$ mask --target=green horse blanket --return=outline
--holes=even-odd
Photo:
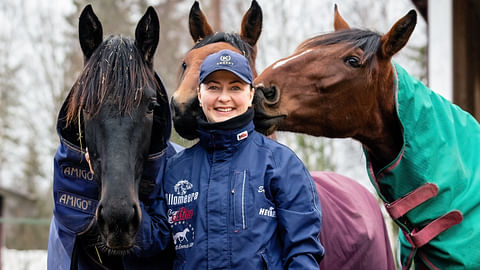
[[[403,129],[403,146],[396,159],[382,169],[375,171],[367,153],[367,168],[371,180],[391,216],[399,226],[401,230],[399,241],[400,260],[403,268],[408,270],[413,260],[432,269],[480,269],[480,125],[471,115],[432,91],[420,82],[412,77],[400,65],[394,64],[396,110]]]

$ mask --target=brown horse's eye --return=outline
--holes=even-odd
[[[344,59],[344,62],[354,68],[357,68],[361,67],[360,59],[358,57],[354,56],[349,56]]]

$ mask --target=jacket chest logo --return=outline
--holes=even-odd
[[[193,188],[193,184],[189,182],[190,181],[184,179],[177,182],[173,187],[175,193],[166,193],[166,197],[167,205],[179,205],[189,203],[198,199],[198,192],[189,191]]]
[[[268,209],[264,208],[260,208],[259,212],[258,214],[262,216],[275,217],[276,217],[276,212],[274,208],[275,207],[269,207]]]
[[[195,229],[192,225],[187,223],[178,228],[177,228],[176,232],[173,236],[174,246],[175,244],[175,249],[178,250],[187,248],[191,248],[194,244],[195,234]]]
[[[170,224],[175,223],[181,221],[189,220],[193,218],[194,213],[193,209],[189,209],[185,207],[182,207],[177,210],[176,211],[171,209],[169,209],[167,214],[168,216],[168,221]]]

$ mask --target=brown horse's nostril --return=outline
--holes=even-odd
[[[177,106],[175,101],[173,97],[171,99],[170,106],[172,114],[172,117],[178,116],[180,114],[178,106]]]
[[[272,104],[277,102],[278,100],[278,91],[276,87],[274,86],[270,86],[272,87],[264,88],[266,87],[261,87],[260,90],[262,91],[265,98],[266,103],[268,104]]]

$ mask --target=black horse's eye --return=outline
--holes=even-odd
[[[182,68],[184,71],[187,67],[187,65],[184,60],[182,63]]]
[[[360,59],[358,57],[354,56],[349,56],[344,59],[344,62],[354,68],[357,68],[361,67]]]
[[[149,104],[148,107],[148,111],[146,112],[151,113],[154,111],[155,107],[159,106],[159,104],[157,103],[156,99],[152,99]]]

